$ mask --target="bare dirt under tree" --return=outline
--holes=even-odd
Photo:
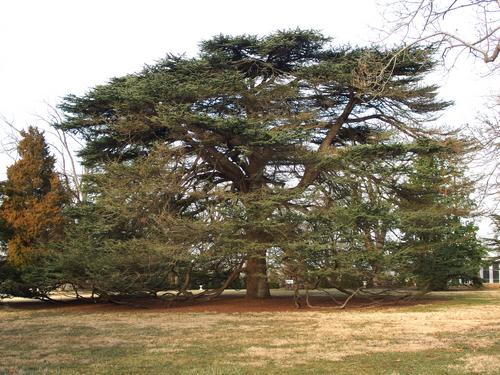
[[[69,312],[95,312],[140,310],[149,311],[162,311],[166,313],[201,312],[226,313],[261,312],[302,312],[340,310],[339,306],[344,302],[345,298],[336,298],[337,304],[328,296],[311,296],[309,302],[313,307],[307,307],[304,297],[300,299],[301,307],[297,308],[294,304],[293,297],[285,295],[272,296],[266,299],[247,299],[239,294],[225,294],[208,301],[197,301],[169,302],[158,299],[137,298],[111,303],[94,303],[84,300],[69,300],[62,302],[46,302],[16,299],[12,300],[4,300],[0,305],[5,308],[20,309],[59,309]],[[345,308],[349,310],[356,309],[362,310],[367,309],[374,310],[400,306],[400,307],[440,303],[447,300],[434,297],[422,297],[415,299],[406,299],[402,300],[395,297],[387,296],[375,303],[364,298],[352,298]]]

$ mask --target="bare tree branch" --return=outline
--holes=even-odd
[[[395,1],[385,1],[381,4],[386,8],[385,17],[391,27],[385,32],[386,36],[401,36],[404,42],[412,45],[424,42],[436,43],[442,50],[445,57],[451,50],[467,51],[472,55],[479,58],[487,64],[492,64],[494,69],[498,67],[496,63],[500,50],[500,2],[496,0],[422,0],[415,1],[397,0]],[[473,30],[467,29],[467,25],[473,26]]]

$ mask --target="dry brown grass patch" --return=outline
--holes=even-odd
[[[483,291],[473,295],[492,299],[487,305],[446,304],[432,305],[432,310],[387,308],[383,310],[324,310],[320,311],[239,313],[235,314],[203,313],[169,313],[154,311],[113,311],[94,313],[59,310],[26,311],[11,309],[0,309],[0,350],[3,356],[0,371],[13,367],[38,366],[67,363],[73,360],[83,363],[90,358],[81,355],[83,349],[125,347],[151,357],[175,357],[187,362],[192,360],[193,347],[214,360],[216,364],[247,363],[253,367],[263,367],[272,362],[284,367],[322,361],[338,361],[350,356],[389,352],[416,352],[435,349],[446,351],[461,350],[457,344],[468,346],[466,350],[486,349],[491,345],[491,336],[500,331],[500,291]],[[472,372],[490,371],[491,367],[480,363],[498,363],[498,356],[478,356],[466,355],[460,368]],[[30,344],[25,352],[15,349],[23,347],[23,339]]]
[[[386,352],[415,352],[434,349],[449,349],[453,341],[460,338],[474,348],[484,348],[492,344],[487,340],[476,336],[489,331],[500,328],[500,306],[480,306],[457,306],[430,312],[399,312],[395,309],[383,312],[370,312],[348,311],[336,314],[324,313],[307,313],[307,324],[294,332],[298,333],[295,337],[277,338],[268,341],[262,340],[261,344],[248,347],[239,357],[250,357],[289,363],[297,363],[319,359],[336,361],[352,355]],[[473,339],[468,338],[473,334]],[[451,336],[453,340],[446,337]]]
[[[467,373],[474,374],[496,374],[500,372],[500,355],[467,355],[462,359],[463,363],[462,365],[455,365],[449,366],[450,369],[463,371],[464,369]]]

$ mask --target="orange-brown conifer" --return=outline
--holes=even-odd
[[[0,208],[0,215],[11,229],[12,234],[7,243],[7,260],[17,267],[22,267],[32,262],[36,255],[42,252],[43,244],[61,235],[64,221],[62,211],[65,200],[65,195],[58,176],[54,169],[55,159],[50,153],[43,132],[33,127],[29,127],[27,131],[21,133],[23,137],[20,141],[17,148],[20,159],[7,169],[7,180],[3,186],[3,202]]]

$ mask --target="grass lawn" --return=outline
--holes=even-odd
[[[445,292],[430,294],[431,299],[416,305],[378,309],[316,310],[228,313],[178,311],[174,309],[137,309],[104,305],[76,305],[57,307],[44,304],[35,308],[13,303],[0,304],[0,373],[15,374],[81,374],[369,374],[500,374],[500,289],[487,289],[478,291]]]

